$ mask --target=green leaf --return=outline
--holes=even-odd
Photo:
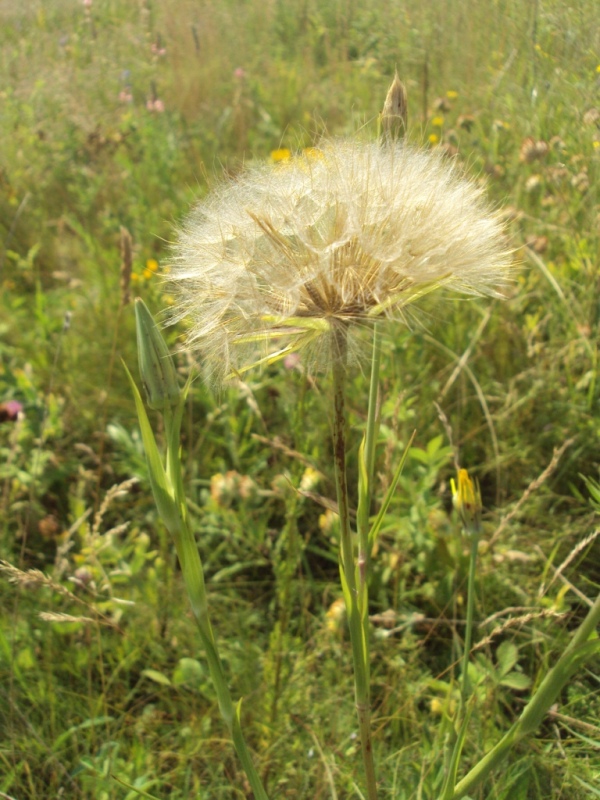
[[[498,648],[496,655],[496,659],[500,674],[503,676],[510,672],[518,661],[518,649],[512,642],[503,642]]]
[[[359,448],[358,461],[359,472],[358,483],[358,498],[357,519],[362,520],[366,518],[368,523],[369,484],[368,473],[365,450],[366,442],[366,435],[364,435]]]
[[[133,393],[148,466],[152,491],[160,515],[166,527],[173,536],[178,537],[180,533],[181,520],[176,502],[164,468],[140,393],[127,367],[123,362]]]
[[[120,785],[128,789],[136,794],[141,797],[147,798],[149,800],[161,800],[153,795],[140,788],[134,786],[128,783],[115,775],[111,773],[110,778]]]
[[[113,717],[107,716],[98,716],[100,717],[90,718],[77,725],[73,726],[66,731],[60,734],[54,742],[52,747],[55,751],[59,749],[67,739],[83,730],[84,730],[98,726],[106,726],[113,721]]]
[[[167,686],[172,686],[171,680],[165,675],[163,673],[153,669],[147,669],[142,671],[142,675],[159,684]]]
[[[379,512],[368,535],[369,550],[372,551],[388,508],[395,491],[405,463],[408,454],[411,448],[412,443],[416,434],[416,429],[412,435],[405,449],[401,459],[398,465]]]
[[[205,671],[202,665],[198,660],[188,657],[180,658],[178,665],[173,672],[172,684],[176,686],[187,685],[196,688],[205,680]]]
[[[531,680],[526,674],[515,672],[510,672],[499,681],[500,685],[520,691],[525,690],[531,686]]]
[[[590,797],[595,797],[600,798],[600,789],[596,788],[590,784],[580,778],[576,775],[574,776],[578,783],[590,792]]]
[[[419,448],[411,448],[409,452],[411,458],[425,465],[429,465],[431,460],[429,455],[426,451]]]

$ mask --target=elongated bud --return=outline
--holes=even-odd
[[[141,376],[146,392],[148,406],[154,410],[163,411],[169,407],[174,408],[181,402],[183,394],[180,387],[172,357],[162,336],[149,310],[139,297],[135,302],[136,323],[139,365]]]
[[[481,529],[481,523],[482,503],[480,490],[478,482],[472,480],[466,469],[459,469],[457,478],[458,484],[458,489],[453,479],[451,482],[454,506],[460,516],[466,533],[472,536],[479,536]]]
[[[388,91],[383,108],[381,116],[381,120],[382,132],[384,137],[392,140],[400,139],[404,134],[407,126],[407,95],[406,90],[396,71],[394,79]]]

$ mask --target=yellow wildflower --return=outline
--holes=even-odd
[[[326,613],[326,626],[329,632],[333,634],[339,633],[343,628],[346,612],[345,603],[343,598],[337,598],[330,606]]]
[[[291,151],[287,148],[279,148],[271,151],[271,157],[272,161],[277,162],[290,160],[291,156]]]

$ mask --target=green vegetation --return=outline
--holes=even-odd
[[[417,433],[380,531],[370,590],[373,739],[381,798],[439,800],[443,765],[452,747],[450,718],[459,703],[470,551],[450,502],[455,453],[480,483],[484,509],[475,592],[475,631],[469,679],[478,701],[469,723],[459,778],[501,739],[565,648],[600,586],[598,336],[600,332],[600,36],[593,2],[507,0],[453,4],[341,0],[246,2],[6,0],[0,10],[0,557],[6,564],[0,592],[0,791],[13,798],[137,798],[130,786],[161,798],[244,798],[251,794],[221,717],[172,546],[153,503],[133,399],[121,357],[137,377],[134,313],[120,284],[130,233],[134,265],[128,289],[158,314],[171,302],[157,272],[166,270],[175,226],[224,171],[234,176],[250,160],[266,160],[315,144],[323,134],[377,136],[377,116],[396,67],[409,90],[409,139],[445,151],[487,182],[489,194],[506,215],[520,268],[507,303],[428,296],[408,327],[385,334],[381,367],[384,394],[373,491],[381,501],[413,432]],[[313,380],[290,362],[251,372],[215,396],[197,379],[190,386],[182,424],[184,481],[191,525],[203,558],[213,625],[233,698],[244,697],[241,723],[270,798],[359,798],[362,781],[350,652],[339,582],[327,377]],[[600,795],[600,706],[598,658],[575,673],[551,715],[472,796],[473,800],[582,800]],[[350,486],[355,486],[370,378],[357,369],[348,386]],[[182,381],[201,370],[195,355],[180,351],[182,327],[165,329]]]

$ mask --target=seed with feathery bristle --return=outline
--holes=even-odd
[[[169,278],[179,298],[174,318],[190,318],[188,345],[200,347],[207,371],[216,382],[259,361],[269,361],[303,347],[312,356],[315,369],[327,369],[331,356],[331,334],[339,325],[348,330],[350,347],[362,328],[380,318],[403,320],[407,305],[440,285],[462,293],[500,296],[508,281],[511,259],[506,247],[503,223],[482,197],[482,188],[435,154],[390,140],[382,144],[337,140],[281,164],[252,166],[235,181],[225,182],[195,209],[180,233]]]

